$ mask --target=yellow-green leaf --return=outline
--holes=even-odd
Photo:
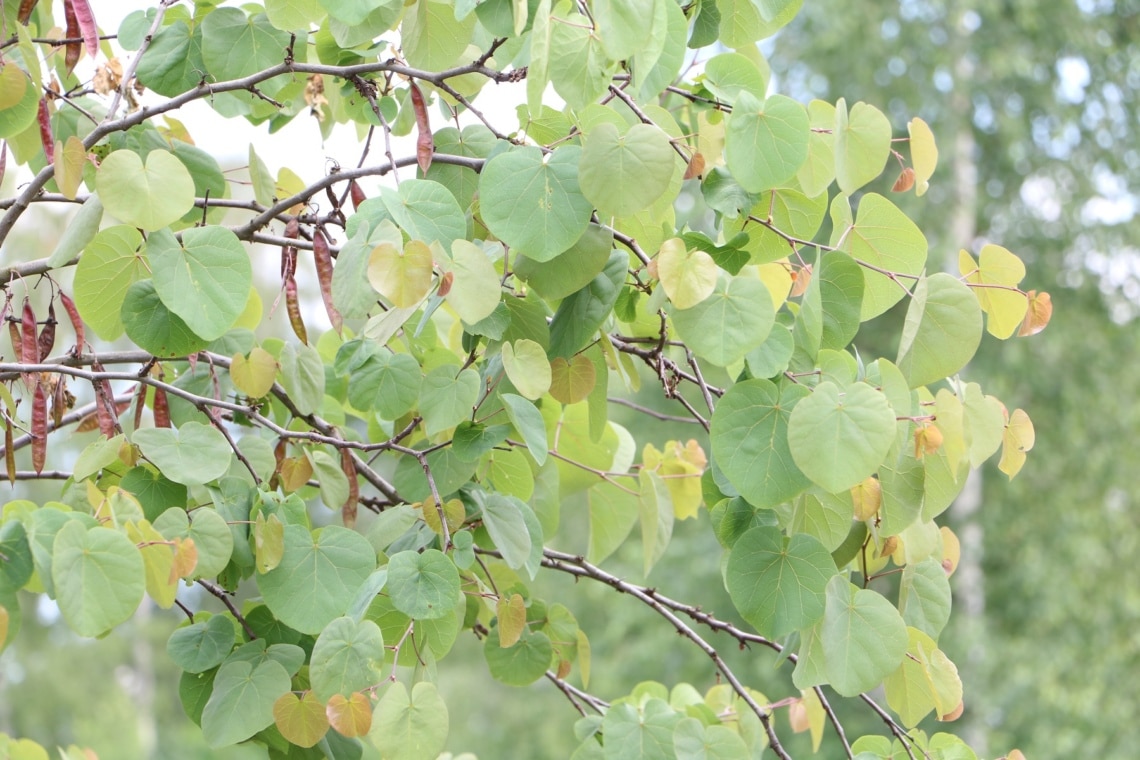
[[[520,638],[526,623],[526,609],[522,596],[516,593],[507,598],[500,598],[497,603],[496,608],[500,641],[500,646],[504,648],[512,647]]]
[[[1015,409],[1003,431],[1002,440],[1002,453],[998,468],[1011,479],[1020,471],[1026,459],[1026,453],[1033,448],[1035,441],[1035,432],[1032,422],[1027,414],[1021,409]]]
[[[272,387],[278,368],[278,364],[271,354],[259,347],[254,347],[250,353],[248,358],[240,353],[233,356],[231,362],[230,375],[235,387],[243,393],[254,399],[261,398],[267,394]]]
[[[982,249],[977,263],[965,249],[959,252],[959,268],[966,281],[971,285],[982,309],[987,315],[987,331],[999,339],[1009,338],[1021,327],[1029,307],[1028,297],[1016,287],[1025,276],[1025,265],[1017,256],[1001,246],[987,243]]]
[[[586,399],[595,386],[597,379],[594,363],[585,354],[576,354],[569,361],[562,357],[557,357],[551,361],[551,381],[549,392],[559,402],[565,404],[574,404]]]
[[[911,158],[915,176],[915,191],[917,196],[923,196],[929,187],[929,180],[936,168],[938,160],[938,151],[932,131],[925,121],[915,116],[908,124],[908,130],[910,137]]]
[[[430,247],[421,241],[409,241],[402,251],[388,242],[374,248],[369,258],[367,273],[369,281],[376,290],[391,301],[398,308],[410,308],[415,306],[427,295],[431,285],[433,261]]]
[[[521,395],[531,400],[537,400],[550,389],[552,379],[551,366],[544,349],[535,341],[527,339],[520,339],[513,344],[505,342],[502,347],[502,362],[507,375]]]
[[[67,199],[75,199],[80,185],[82,181],[83,169],[86,162],[86,151],[81,140],[72,134],[64,144],[57,141],[54,154],[55,178],[61,192]]]
[[[701,249],[687,250],[684,242],[679,238],[671,238],[662,245],[656,261],[658,275],[667,296],[678,309],[688,309],[702,302],[712,294],[716,286],[719,269],[710,255]]]
[[[290,691],[280,696],[273,705],[273,714],[276,727],[287,741],[300,747],[311,747],[317,744],[328,731],[329,725],[325,707],[310,690],[298,695]]]

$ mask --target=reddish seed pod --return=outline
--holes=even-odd
[[[33,396],[31,431],[32,439],[31,443],[33,468],[37,474],[42,473],[46,457],[47,439],[47,400],[43,382],[37,382]]]
[[[66,386],[65,377],[61,375],[55,384],[53,391],[51,411],[53,426],[58,427],[62,424],[63,414],[65,409],[69,408],[71,401]]]
[[[362,189],[357,182],[354,180],[350,182],[350,196],[354,211],[359,209],[359,206],[367,199]]]
[[[29,22],[31,15],[35,8],[39,0],[21,0],[17,13],[17,22],[26,26]]]
[[[39,334],[38,341],[38,361],[42,362],[47,359],[54,347],[57,321],[55,315],[54,308],[54,304],[49,304],[48,317]]]
[[[89,56],[93,58],[97,55],[99,42],[97,24],[89,4],[87,0],[65,0],[65,4],[71,4],[80,27],[85,46]]]
[[[54,164],[54,139],[51,127],[51,118],[48,108],[46,98],[41,98],[38,107],[37,118],[40,130],[41,141],[45,156],[48,164]]]
[[[11,420],[5,414],[4,418],[5,424],[5,455],[7,475],[10,484],[14,485],[16,478],[16,464],[15,457],[13,428]]]
[[[111,386],[108,380],[102,379],[93,381],[93,385],[96,398],[96,416],[101,433],[109,439],[115,436],[119,430],[117,418],[119,413],[115,403]],[[105,372],[102,363],[95,359],[92,363],[92,369],[98,373]]]
[[[410,82],[410,97],[417,125],[417,162],[422,172],[426,174],[431,165],[434,149],[434,143],[429,121],[426,105],[422,92],[415,83]]]
[[[341,448],[340,453],[342,470],[347,478],[349,489],[348,497],[342,507],[342,520],[345,527],[351,528],[355,526],[359,496],[359,486],[356,468],[350,450],[346,448]]]
[[[165,390],[161,388],[155,388],[154,395],[154,406],[153,411],[156,428],[172,428],[167,395]]]
[[[73,4],[65,0],[64,11],[66,27],[65,34],[66,39],[76,39],[80,37],[81,33]],[[78,62],[81,55],[82,49],[80,42],[70,42],[65,45],[65,69],[67,73],[71,73]]]
[[[291,277],[285,281],[285,295],[287,311],[290,323],[295,333],[300,340],[307,345],[307,332],[301,314],[297,286],[295,280]]]
[[[68,315],[76,335],[76,344],[73,353],[77,356],[82,354],[85,342],[85,330],[83,322],[74,303],[71,298],[61,291],[59,295],[61,303]]]
[[[6,170],[7,146],[6,141],[0,141],[0,183],[2,183]]]
[[[140,382],[137,387],[135,392],[134,403],[135,411],[134,413],[133,426],[136,431],[141,427],[143,415],[145,407],[146,392],[147,388],[146,384]]]
[[[37,339],[36,317],[29,299],[25,297],[23,305],[21,325],[21,362],[25,364],[37,364],[39,360],[39,353]]]
[[[343,320],[333,301],[332,292],[333,264],[331,254],[327,240],[321,229],[315,229],[313,237],[314,259],[316,267],[321,295],[332,326],[339,333],[341,333]]]

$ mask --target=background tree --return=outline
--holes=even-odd
[[[997,240],[1024,254],[1030,281],[1062,286],[1054,295],[1066,316],[1053,327],[1049,341],[1019,343],[998,354],[985,343],[971,365],[971,374],[1029,404],[1042,429],[1068,431],[1083,447],[1079,458],[1065,447],[1039,448],[1033,468],[1010,487],[1001,476],[985,478],[974,514],[954,516],[954,529],[977,538],[973,557],[982,573],[954,586],[960,614],[950,624],[956,646],[950,648],[966,682],[979,684],[977,700],[964,716],[973,742],[990,738],[995,748],[1017,744],[1031,756],[1046,754],[1116,755],[1135,740],[1129,708],[1083,693],[1080,683],[1115,694],[1139,662],[1124,632],[1140,607],[1140,593],[1130,585],[1121,586],[1108,558],[1130,550],[1140,539],[1135,524],[1136,491],[1128,458],[1119,456],[1119,441],[1132,439],[1140,415],[1131,356],[1137,300],[1135,188],[1139,179],[1136,146],[1136,3],[866,2],[837,14],[826,4],[810,3],[768,50],[773,69],[796,98],[857,97],[925,117],[946,147],[931,203],[908,209],[936,246],[950,255],[964,239]],[[1086,387],[1118,404],[1110,418],[1088,413]],[[843,42],[856,34],[862,42],[857,49]],[[1035,548],[1010,552],[1009,545],[1024,543]],[[1085,676],[1074,678],[1074,661]]]
[[[85,0],[65,0],[63,26],[35,2],[7,6],[0,128],[16,164],[35,173],[0,205],[12,360],[4,362],[7,477],[32,486],[3,509],[0,617],[6,645],[20,626],[19,589],[47,596],[76,635],[98,637],[128,622],[143,598],[185,614],[166,642],[183,708],[213,751],[240,744],[270,757],[432,757],[448,745],[450,707],[437,684],[473,634],[492,679],[512,687],[548,680],[581,716],[563,746],[577,757],[790,757],[788,725],[840,757],[973,757],[959,736],[916,727],[926,717],[953,720],[963,709],[963,683],[942,645],[959,542],[938,520],[978,466],[995,454],[1012,478],[1035,438],[1029,418],[959,376],[988,331],[999,340],[1041,331],[1052,313],[1047,295],[1022,291],[1023,263],[998,244],[959,254],[953,275],[928,258],[926,236],[887,194],[926,191],[938,158],[934,137],[922,118],[889,118],[867,102],[803,102],[769,91],[769,67],[755,46],[794,18],[799,2],[619,3],[268,2],[265,7],[161,4],[128,15],[110,47]],[[228,176],[175,113],[196,102],[275,131],[296,118],[357,125],[365,146],[317,178],[268,169],[252,145],[244,172]],[[592,663],[626,653],[580,620],[549,575],[596,586],[611,604],[632,603],[673,637],[668,650],[640,653],[657,664],[686,647],[708,659],[692,685],[677,678],[591,690]],[[666,550],[691,517],[723,550],[693,601],[667,596],[670,579],[691,571]],[[28,256],[18,232],[38,204],[79,205],[49,257]],[[520,105],[512,116],[481,109],[486,88],[513,87]],[[254,275],[270,250],[280,262],[277,293],[259,294]],[[719,573],[735,613],[719,617],[706,608]],[[74,460],[46,444],[69,431],[88,435]],[[315,284],[324,319],[303,307],[299,283]],[[274,335],[267,315],[284,313],[290,333]],[[644,383],[664,406],[629,400]],[[97,66],[89,82],[74,73],[84,54]],[[638,569],[608,561],[637,547]],[[696,196],[704,213],[677,214]]]

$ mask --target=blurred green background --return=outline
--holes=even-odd
[[[960,669],[966,688],[966,711],[953,729],[989,758],[1019,746],[1031,760],[1056,757],[1129,758],[1139,745],[1140,585],[1134,558],[1140,555],[1140,454],[1140,344],[1136,323],[1140,302],[1140,223],[1136,217],[1140,159],[1136,94],[1140,89],[1140,0],[808,0],[798,20],[765,46],[779,90],[798,98],[864,100],[883,108],[899,132],[915,114],[930,122],[941,148],[940,166],[926,198],[895,198],[930,237],[932,267],[955,268],[958,250],[996,241],[1020,255],[1028,266],[1024,287],[1050,291],[1056,312],[1048,330],[1036,337],[1001,342],[988,338],[965,374],[984,389],[1031,413],[1038,443],[1014,482],[988,466],[946,518],[963,541],[963,565],[954,577],[955,610],[941,644]],[[102,641],[79,640],[55,622],[50,606],[24,596],[24,630],[0,660],[0,729],[51,746],[81,743],[106,759],[258,757],[239,749],[227,754],[209,752],[177,703],[175,669],[165,657],[165,640],[179,619],[177,613],[146,610]],[[439,672],[453,723],[448,748],[488,758],[569,756],[575,712],[547,681],[519,691],[490,680],[473,637],[462,638]],[[646,609],[597,585],[559,577],[544,580],[535,595],[568,604],[590,637],[595,658],[590,691],[607,699],[627,693],[639,680],[688,681],[702,690],[716,682],[708,660]],[[719,582],[719,553],[703,512],[699,521],[678,524],[671,547],[649,581],[670,595],[727,615],[731,605]],[[794,693],[787,665],[775,669],[767,651],[738,651],[731,641],[714,638],[741,674],[775,700]],[[619,415],[640,442],[690,438],[696,428]],[[560,548],[584,548],[584,505],[566,503]],[[837,704],[851,737],[883,727],[865,708],[855,704]],[[640,580],[639,548],[630,545],[606,566],[613,572]],[[872,333],[857,340],[865,355],[894,354]],[[810,744],[801,735],[788,742],[794,756],[810,756]],[[842,757],[841,749],[827,734],[819,757]],[[650,386],[638,401],[654,404]]]

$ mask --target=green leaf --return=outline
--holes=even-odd
[[[545,351],[541,345],[528,339],[521,339],[513,343],[503,343],[502,348],[502,363],[507,376],[518,391],[525,397],[531,400],[537,400],[549,390],[551,383],[551,366]]]
[[[153,150],[148,154],[145,166],[138,154],[130,150],[118,150],[107,156],[102,162],[96,176],[96,189],[107,212],[126,224],[148,231],[157,230],[177,221],[193,207],[195,194],[193,179],[183,163],[172,154],[162,150]]]
[[[484,654],[492,677],[501,682],[511,686],[526,686],[541,678],[551,663],[553,649],[550,639],[542,632],[524,628],[518,641],[510,648],[503,648],[500,643],[498,626],[492,628],[485,641]]]
[[[613,233],[592,223],[569,248],[549,261],[542,262],[524,255],[513,258],[514,274],[526,282],[528,286],[549,302],[555,302],[580,290],[602,271],[613,249]],[[488,212],[484,209],[484,220]]]
[[[510,425],[501,425],[485,426],[481,424],[464,421],[456,427],[452,441],[452,447],[458,457],[467,462],[475,462],[483,455],[506,440],[510,432]]]
[[[676,309],[672,311],[672,318],[678,332],[696,355],[718,366],[724,367],[740,360],[764,342],[774,324],[775,313],[769,291],[756,276],[747,273],[735,277],[721,276],[712,294],[696,306],[688,309]]]
[[[99,231],[99,227],[102,220],[104,208],[98,196],[91,194],[63,230],[56,245],[47,262],[48,267],[53,268],[65,266],[78,256],[91,242]]]
[[[755,193],[781,186],[794,176],[807,159],[810,128],[807,112],[801,104],[785,96],[773,95],[762,101],[746,91],[741,91],[727,120],[725,143],[725,156],[729,167],[736,179],[745,190]]]
[[[463,20],[456,19],[455,6],[450,2],[438,2],[434,0],[425,0],[416,4],[414,9],[407,13],[401,26],[401,39],[404,55],[411,66],[430,71],[440,71],[457,64],[472,38],[476,17],[468,14]]]
[[[523,515],[524,504],[516,497],[493,493],[487,493],[482,500],[482,512],[484,524],[495,546],[503,554],[503,559],[510,568],[517,569],[523,566],[531,554],[532,544]]]
[[[355,593],[376,567],[376,555],[366,539],[354,531],[335,525],[326,526],[315,537],[305,526],[290,524],[285,526],[285,549],[280,565],[267,573],[256,576],[257,584],[268,607],[280,621],[300,632],[317,634],[334,619],[342,615],[352,601]]]
[[[249,15],[244,10],[231,7],[214,8],[202,18],[202,60],[207,70],[218,80],[236,79],[249,76],[282,62],[284,50],[290,45],[289,34],[273,27],[266,15],[260,13]],[[277,92],[281,85],[272,86],[271,82],[258,84],[271,95]]]
[[[859,381],[841,389],[829,380],[817,385],[811,396],[800,401],[792,412],[788,424],[788,444],[795,463],[806,476],[830,493],[838,493],[853,487],[875,472],[886,457],[895,439],[895,416],[882,393]]]
[[[471,369],[460,370],[456,365],[443,365],[432,370],[424,377],[420,392],[420,412],[423,417],[426,431],[429,437],[454,427],[461,421],[470,417],[478,401],[480,386],[479,374]]]
[[[906,293],[899,283],[877,269],[900,275],[919,275],[925,266],[927,257],[927,242],[925,236],[907,216],[886,198],[870,192],[861,198],[855,223],[844,233],[842,249],[858,262],[877,268],[865,267],[864,275],[865,285],[861,316],[863,322],[880,315],[900,300]],[[906,283],[908,278],[899,280]]]
[[[616,65],[605,53],[600,36],[592,29],[588,17],[570,12],[568,3],[559,2],[555,16],[549,23],[549,32],[536,23],[531,35],[548,34],[549,44],[548,72],[556,92],[571,108],[580,109],[597,100],[606,90]],[[533,110],[539,103],[540,99],[531,95],[541,95],[541,89],[533,93],[528,84],[528,99]]]
[[[951,589],[945,570],[937,559],[930,558],[916,564],[908,565],[903,569],[899,589],[899,610],[906,624],[921,631],[936,641],[948,621],[951,609]]]
[[[736,541],[729,555],[725,578],[733,603],[742,616],[763,636],[778,637],[810,626],[824,614],[825,589],[835,572],[835,566],[828,551],[814,538],[799,533],[787,540],[777,527],[757,527],[749,530]]]
[[[965,366],[974,355],[980,343],[982,334],[982,317],[975,298],[970,288],[950,274],[940,272],[919,280],[908,310],[900,341],[897,363],[913,389],[955,374]]]
[[[234,234],[224,227],[210,226],[184,230],[181,243],[166,229],[153,232],[147,240],[147,254],[156,291],[169,310],[181,318],[194,333],[205,340],[215,340],[228,331],[244,310],[252,282],[252,271],[247,252]]]
[[[215,676],[211,695],[202,713],[202,730],[208,745],[214,750],[246,740],[273,723],[273,705],[277,698],[290,689],[290,678],[285,668],[275,660],[266,660],[256,665],[246,661],[227,662],[220,668]]]
[[[545,463],[548,453],[545,423],[541,414],[532,402],[516,394],[504,393],[500,397],[504,404],[506,413],[511,423],[523,438],[529,452],[539,466]]]
[[[120,313],[121,323],[130,339],[149,353],[161,358],[186,356],[206,348],[210,343],[194,333],[181,318],[169,311],[157,293],[152,280],[146,279],[134,283],[127,290]]]
[[[643,553],[643,573],[648,576],[654,565],[661,559],[671,539],[674,523],[674,501],[666,484],[661,475],[654,471],[642,469],[639,474],[639,506]]]
[[[379,749],[382,756],[391,760],[419,760],[423,758],[436,757],[444,747],[447,739],[449,718],[446,705],[439,695],[434,683],[423,681],[416,683],[412,690],[410,697],[403,683],[397,681],[387,688],[374,710],[372,727],[369,733],[369,741]]]
[[[674,306],[679,309],[689,309],[700,303],[712,294],[717,282],[719,269],[710,255],[702,250],[696,249],[689,250],[681,238],[672,238],[663,244],[657,258],[657,270],[661,283]]]
[[[832,251],[821,256],[818,269],[812,276],[819,281],[822,322],[821,348],[839,350],[845,349],[858,332],[864,289],[863,269],[857,265],[851,257],[839,251]]]
[[[666,133],[655,125],[635,124],[622,135],[613,124],[602,123],[590,130],[584,142],[580,160],[579,179],[583,194],[598,210],[601,217],[628,217],[648,208],[666,192],[673,174],[676,157]]]
[[[12,138],[29,128],[35,122],[40,96],[37,86],[31,83],[26,73],[15,63],[6,63],[0,70],[0,92],[4,93],[4,104],[0,111],[0,139]]]
[[[125,225],[116,225],[98,232],[85,248],[76,269],[74,294],[76,306],[85,322],[99,337],[111,341],[122,335],[124,328],[120,314],[128,289],[137,281],[146,277],[148,272],[145,255],[138,251],[144,241],[136,228]]]
[[[452,275],[451,285],[445,299],[464,323],[474,324],[491,315],[500,303],[502,294],[500,279],[488,254],[481,248],[465,240],[456,240],[451,245],[452,258],[441,265]],[[501,246],[494,246],[500,259],[503,253]]]
[[[453,241],[466,238],[467,232],[466,218],[455,197],[447,188],[437,182],[424,179],[409,179],[401,182],[398,189],[381,188],[381,198],[385,207],[398,226],[408,234],[411,239],[421,241],[426,244],[437,242],[446,249],[450,248]]]
[[[141,555],[135,546],[124,534],[109,528],[98,527],[90,528],[78,521],[69,521],[59,528],[54,539],[51,570],[57,603],[68,626],[81,636],[92,637],[100,636],[130,618],[142,600],[145,590],[144,562]]]
[[[284,344],[278,357],[280,367],[278,376],[282,386],[298,410],[303,414],[311,414],[320,411],[323,402],[325,389],[325,377],[324,364],[318,351],[312,346],[294,342],[289,342]]]
[[[346,696],[374,685],[382,680],[381,669],[384,659],[384,642],[380,628],[370,620],[355,621],[348,617],[341,617],[332,621],[320,634],[313,648],[310,665],[310,681],[317,698],[326,703],[335,693]]]
[[[303,32],[308,30],[311,24],[320,22],[325,14],[318,0],[268,0],[265,4],[266,15],[275,28],[288,32]]]
[[[783,384],[780,388],[766,380],[749,380],[733,385],[717,404],[711,423],[711,441],[713,457],[723,473],[746,500],[757,507],[771,508],[787,501],[808,488],[811,482],[795,464],[788,443],[788,424],[793,408],[811,393],[803,385]]]
[[[623,543],[640,517],[641,501],[637,493],[629,493],[627,489],[619,489],[616,485],[609,483],[599,483],[588,489],[589,534],[587,550],[587,559],[594,564],[599,564]]]
[[[836,108],[832,104],[816,99],[808,103],[808,113],[812,131],[809,139],[808,158],[797,174],[797,179],[804,193],[813,197],[825,192],[835,178],[834,128]]]
[[[763,70],[755,61],[744,55],[730,52],[714,56],[706,62],[704,84],[716,97],[729,102],[734,102],[741,92],[747,92],[759,100],[766,98],[770,73],[766,65]]]
[[[0,525],[0,554],[3,558],[3,562],[0,566],[0,589],[14,591],[23,587],[32,576],[34,569],[33,555],[24,524],[16,519]],[[4,638],[0,638],[2,644]]]
[[[185,20],[178,19],[168,26],[162,27],[152,39],[138,66],[137,75],[139,82],[160,95],[173,97],[197,85],[206,67],[202,57],[202,29],[198,25],[192,30]]]
[[[419,397],[419,389],[422,379],[419,363],[410,355],[391,352],[385,349],[374,354],[362,365],[351,370],[348,383],[348,398],[353,407],[361,411],[374,410],[384,419],[396,420],[414,408]]]
[[[435,549],[427,549],[421,553],[413,551],[403,551],[392,556],[389,562],[387,589],[395,608],[414,619],[433,619],[445,616],[455,605],[455,601],[460,589],[458,571],[453,562],[441,552]]]
[[[606,713],[602,722],[602,730],[606,740],[605,758],[639,758],[643,760],[669,760],[674,757],[673,739],[674,731],[682,716],[661,699],[650,699],[640,709],[629,703],[614,704]]]
[[[829,552],[834,552],[848,536],[853,516],[853,503],[848,493],[838,495],[809,492],[796,502],[789,530],[795,533],[803,533],[817,538]]]
[[[230,527],[218,511],[207,507],[197,508],[190,515],[181,507],[176,506],[166,510],[154,521],[154,527],[168,539],[180,537],[192,539],[198,554],[198,562],[190,579],[210,578],[219,574],[230,561],[234,550],[234,538]],[[185,491],[183,487],[181,500],[185,502]]]
[[[574,245],[586,229],[593,209],[579,185],[579,161],[584,152],[575,146],[562,146],[547,157],[536,147],[522,147],[496,155],[485,164],[479,179],[480,213],[489,230],[516,252],[538,262],[550,261]]]
[[[473,158],[486,158],[499,142],[488,128],[481,124],[472,124],[464,127],[461,131],[453,127],[446,127],[435,132],[433,138],[436,152]],[[480,174],[469,168],[434,161],[424,178],[436,181],[448,188],[456,198],[461,208],[469,209],[475,194],[479,190]],[[484,164],[483,171],[487,170]]]
[[[611,313],[624,284],[629,261],[625,253],[616,250],[611,253],[603,271],[591,280],[587,286],[561,301],[550,325],[550,358],[560,357],[568,359],[587,345],[597,330]]]
[[[887,118],[878,108],[858,101],[848,113],[845,100],[840,98],[836,106],[834,130],[835,171],[838,184],[843,193],[850,195],[881,174],[890,155],[891,145],[891,125]]]
[[[233,620],[223,615],[213,615],[207,621],[192,624],[175,630],[167,642],[167,652],[174,663],[184,670],[191,673],[202,673],[221,664],[230,653],[233,648],[236,636]]]
[[[212,426],[194,422],[186,422],[178,428],[148,428],[136,431],[133,435],[132,442],[139,447],[143,455],[149,460],[169,479],[185,485],[200,485],[220,478],[229,468],[232,450],[224,435]]]
[[[677,724],[673,734],[673,742],[677,760],[748,760],[751,756],[748,749],[739,733],[722,725],[704,725],[697,718],[687,717],[681,719]]]
[[[656,4],[653,0],[595,0],[592,7],[593,16],[602,37],[602,45],[607,56],[613,60],[623,60],[629,58],[645,47],[647,42],[646,33],[647,19],[651,18]]]
[[[906,652],[908,638],[906,626],[898,612],[886,599],[871,589],[858,589],[849,582],[844,574],[831,579],[827,586],[821,637],[829,683],[842,696],[852,697],[876,687],[898,667]]]

